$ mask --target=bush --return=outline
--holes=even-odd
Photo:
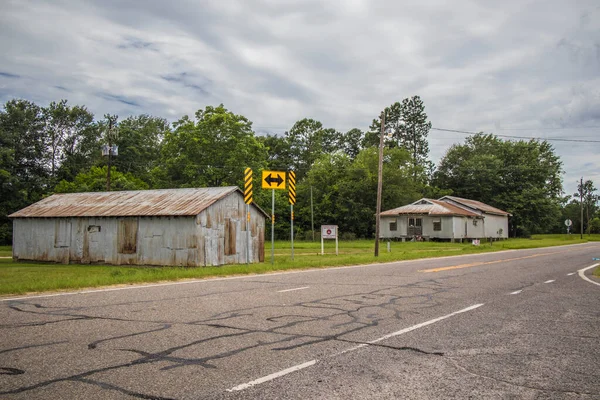
[[[597,217],[590,220],[588,228],[588,233],[591,233],[596,234],[600,233],[600,218],[598,217]]]
[[[352,240],[356,240],[357,238],[356,234],[352,232],[344,232],[339,236],[340,238],[340,240],[348,240],[348,241]]]

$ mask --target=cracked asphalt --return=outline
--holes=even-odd
[[[275,399],[520,398],[528,399],[583,398],[600,399],[600,286],[581,279],[577,271],[593,264],[592,257],[600,256],[600,243],[351,267],[272,274],[46,296],[0,299],[0,397],[14,399]]]

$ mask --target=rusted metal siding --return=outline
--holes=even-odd
[[[264,238],[265,217],[261,210],[255,207],[250,207],[250,225],[248,226],[246,219],[246,207],[241,193],[235,192],[220,200],[199,214],[197,218],[198,236],[204,239],[204,249],[205,265],[216,265],[240,263],[246,263],[246,250],[248,246],[248,239],[247,232],[249,227],[250,233],[249,262],[255,262],[264,261]],[[261,259],[261,250],[263,253]]]
[[[475,213],[445,202],[431,199],[422,199],[414,203],[382,212],[380,216],[391,217],[402,215],[425,215],[448,216],[452,215],[463,216],[474,216],[478,215]]]
[[[440,199],[440,201],[448,202],[456,205],[463,206],[489,214],[492,214],[504,216],[509,216],[510,213],[491,206],[487,204],[483,203],[479,201],[468,199],[452,196],[445,196]]]
[[[40,218],[14,218],[13,255],[15,259],[79,263],[103,263],[121,265],[167,265],[190,266],[219,265],[234,263],[245,263],[247,243],[246,228],[251,228],[250,262],[263,261],[265,216],[261,210],[255,207],[250,207],[251,219],[250,224],[246,224],[246,209],[241,192],[235,191],[228,196],[218,201],[196,216],[106,217]]]
[[[241,192],[236,186],[229,187],[199,188],[128,191],[55,194],[8,216],[11,218],[24,217],[32,218],[39,217],[116,217],[139,216],[194,216],[219,200],[236,191]]]

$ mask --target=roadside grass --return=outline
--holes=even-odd
[[[596,268],[593,274],[597,277],[600,278],[600,266]]]
[[[12,257],[12,250],[11,246],[0,246],[0,257]]]
[[[269,241],[265,245],[265,262],[247,265],[227,265],[219,267],[159,267],[137,266],[83,265],[74,264],[66,265],[50,263],[14,262],[10,259],[0,259],[0,295],[12,295],[38,292],[68,290],[115,285],[169,281],[251,274],[262,274],[276,271],[367,264],[447,256],[483,253],[505,250],[536,248],[570,244],[584,243],[590,240],[600,240],[600,235],[587,236],[582,240],[576,235],[541,235],[526,239],[513,239],[474,246],[469,243],[425,242],[390,242],[390,252],[387,251],[387,242],[380,242],[380,257],[374,257],[374,240],[339,241],[339,255],[335,256],[335,241],[324,241],[325,254],[321,255],[321,242],[294,242],[295,260],[291,260],[290,241],[275,241],[274,261],[271,265],[271,246]],[[10,246],[5,246],[0,249],[11,255]]]

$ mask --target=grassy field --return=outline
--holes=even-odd
[[[12,255],[12,253],[11,246],[0,246],[0,257],[11,257]]]
[[[477,247],[470,244],[422,242],[390,242],[390,253],[385,242],[380,244],[380,257],[375,258],[373,254],[374,242],[370,240],[350,241],[339,242],[339,255],[335,256],[335,241],[325,241],[325,255],[320,255],[320,242],[295,242],[295,260],[291,260],[290,242],[275,242],[274,265],[271,264],[271,249],[270,242],[266,242],[265,263],[246,265],[230,265],[219,267],[186,268],[182,267],[123,267],[103,265],[67,265],[44,263],[13,262],[10,258],[0,259],[0,295],[16,294],[73,289],[145,282],[154,282],[258,273],[295,269],[316,268],[373,263],[489,252],[513,249],[523,249],[581,243],[591,240],[600,241],[600,235],[587,236],[581,241],[577,235],[542,235],[527,239],[512,239],[491,244],[485,243]],[[11,255],[10,247],[0,247],[0,254]]]

